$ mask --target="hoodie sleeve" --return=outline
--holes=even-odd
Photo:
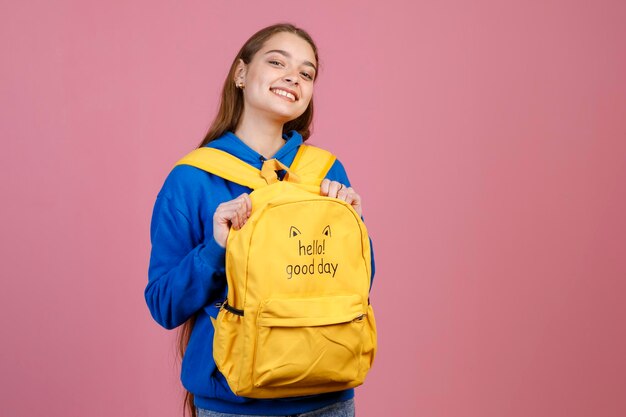
[[[212,233],[208,234],[209,238],[202,242],[201,226],[190,220],[184,205],[194,204],[194,195],[187,195],[184,200],[177,198],[176,194],[168,194],[168,185],[167,181],[155,202],[150,231],[152,245],[148,275],[149,281],[145,289],[145,298],[152,317],[162,326],[167,329],[173,329],[187,321],[192,315],[218,296],[225,283],[224,272],[224,262],[225,250],[214,239]]]
[[[342,163],[337,158],[333,165],[332,165],[325,178],[329,179],[333,181],[337,181],[343,184],[348,187],[352,186],[351,185],[344,167]],[[372,284],[373,286],[375,271],[375,262],[372,239],[370,237],[371,267],[371,276],[370,289]],[[364,218],[362,215],[361,218],[364,222]]]

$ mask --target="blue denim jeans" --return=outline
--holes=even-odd
[[[355,413],[354,398],[346,401],[340,402],[324,407],[320,409],[304,413],[289,415],[283,417],[354,417]],[[198,417],[259,417],[259,416],[232,414],[216,412],[199,408],[196,408]]]

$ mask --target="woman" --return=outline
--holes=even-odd
[[[182,325],[179,343],[180,353],[183,358],[181,380],[187,391],[185,403],[192,416],[265,415],[354,416],[353,389],[305,397],[267,400],[257,400],[236,396],[230,389],[224,377],[216,368],[212,351],[213,326],[210,319],[217,316],[220,301],[224,300],[227,292],[224,268],[225,245],[231,227],[238,229],[244,225],[251,213],[250,189],[190,166],[178,165],[168,176],[156,200],[151,226],[152,249],[145,298],[154,319],[165,328],[172,329]],[[313,88],[319,68],[317,49],[307,32],[290,24],[278,24],[260,30],[245,43],[232,64],[224,85],[219,113],[200,146],[214,147],[232,154],[259,169],[265,159],[275,158],[290,167],[300,144],[309,137],[313,111]],[[320,194],[345,200],[361,215],[361,198],[351,187],[342,164],[337,159],[321,184]]]

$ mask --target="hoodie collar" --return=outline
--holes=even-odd
[[[220,137],[210,142],[207,146],[222,150],[235,156],[247,163],[256,167],[260,168],[265,158],[259,153],[250,147],[231,131],[227,131]],[[285,143],[275,154],[272,158],[275,158],[282,162],[287,156],[295,153],[299,145],[303,143],[301,134],[295,130],[282,134]]]

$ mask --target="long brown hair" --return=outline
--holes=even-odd
[[[242,47],[233,61],[229,72],[224,82],[218,112],[205,137],[199,145],[201,147],[222,135],[227,131],[234,131],[242,114],[244,104],[242,91],[235,86],[234,79],[237,64],[241,58],[245,64],[249,64],[254,56],[263,46],[268,39],[275,34],[282,32],[289,32],[297,35],[308,42],[313,50],[319,71],[319,62],[317,46],[307,32],[289,23],[280,23],[261,29],[250,37]],[[313,97],[302,116],[283,124],[283,134],[296,129],[305,141],[311,135],[310,126],[313,119]],[[182,360],[190,338],[195,321],[195,315],[179,327],[178,340],[178,352]],[[193,394],[186,390],[183,406],[183,417],[188,410],[191,417],[197,417]],[[314,81],[318,78],[319,72],[316,73]]]

